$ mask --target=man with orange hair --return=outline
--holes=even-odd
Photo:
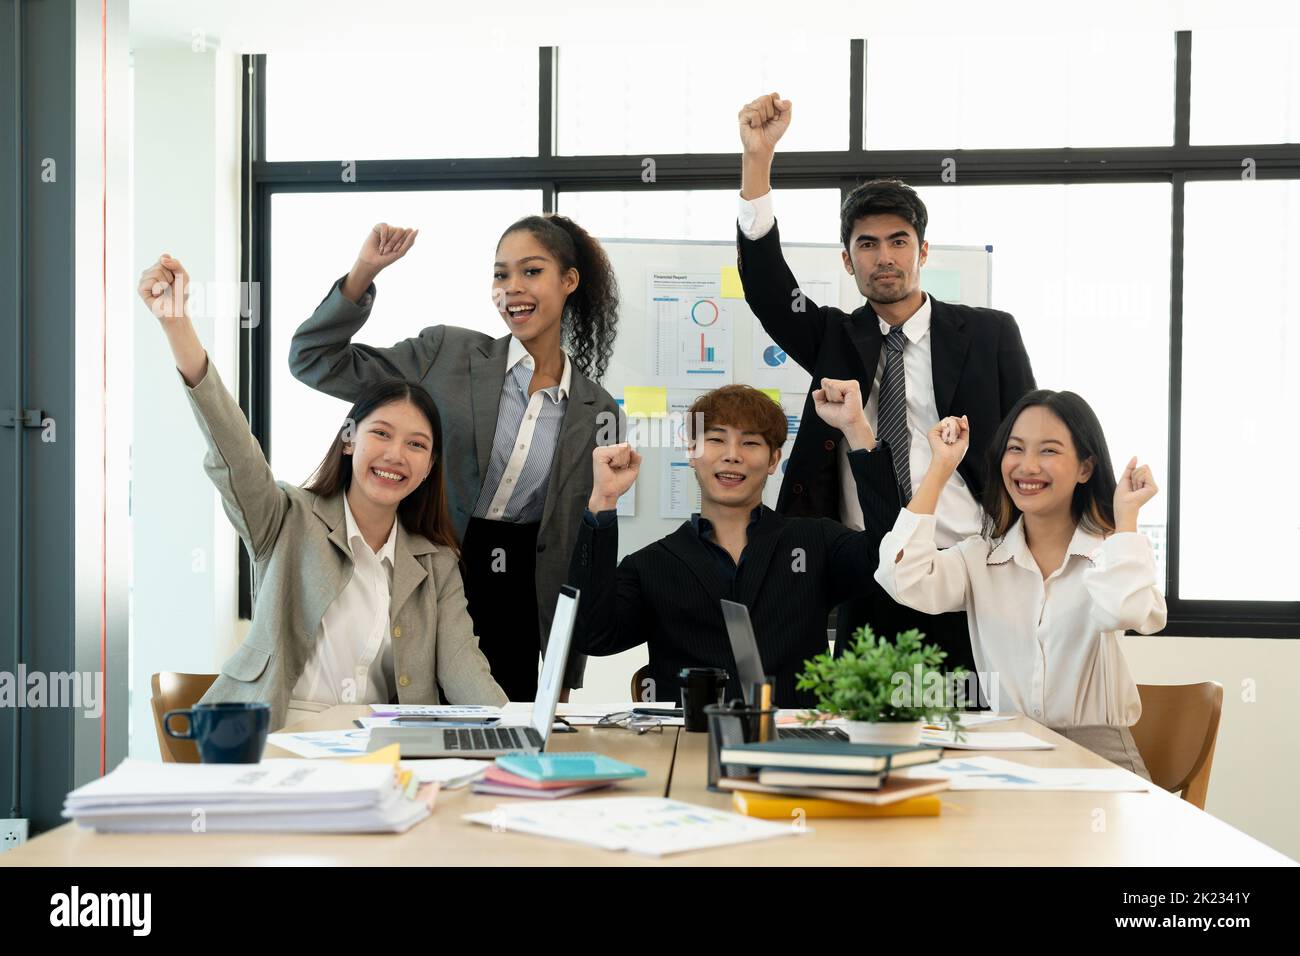
[[[866,530],[857,533],[830,519],[781,516],[761,503],[766,479],[777,471],[788,425],[783,410],[765,394],[747,385],[727,385],[699,397],[688,413],[690,458],[701,492],[701,509],[673,533],[617,562],[616,503],[635,481],[642,457],[627,443],[597,447],[593,453],[593,487],[571,563],[570,582],[584,593],[574,638],[574,651],[606,657],[648,643],[651,686],[656,700],[678,701],[682,667],[722,667],[729,673],[728,698],[742,694],[720,604],[723,598],[748,606],[765,672],[775,677],[775,699],[782,707],[812,706],[812,693],[794,689],[805,660],[828,650],[827,621],[830,609],[869,586],[878,560],[879,542],[888,528],[876,495],[862,494]],[[865,417],[858,382],[825,379],[815,394],[817,416],[844,434],[855,479],[865,492],[878,456],[868,454],[877,441]]]

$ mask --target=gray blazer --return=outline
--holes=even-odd
[[[267,701],[272,705],[271,729],[283,726],[291,694],[322,632],[322,617],[350,579],[354,567],[347,539],[342,493],[323,497],[275,480],[243,414],[210,361],[205,378],[186,394],[208,445],[203,467],[222,496],[224,508],[255,564],[257,586],[251,631],[201,701]],[[398,519],[389,609],[399,703],[440,704],[439,684],[451,703],[502,705],[507,697],[492,677],[468,613],[457,560],[452,552],[406,530]]]
[[[442,419],[448,502],[457,533],[463,537],[488,469],[505,374],[510,335],[494,339],[482,333],[454,326],[431,326],[387,349],[350,342],[369,317],[376,291],[373,283],[359,305],[342,296],[340,279],[291,339],[289,368],[296,379],[322,392],[352,403],[368,384],[394,377],[422,385],[435,401]],[[538,538],[535,579],[542,648],[548,638],[560,586],[566,582],[578,531],[592,488],[591,454],[596,445],[617,442],[622,432],[619,406],[605,390],[573,368],[567,407],[552,465]],[[563,686],[581,687],[586,656],[571,654]]]

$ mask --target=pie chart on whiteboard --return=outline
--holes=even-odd
[[[786,363],[788,355],[776,345],[770,345],[763,351],[763,359],[767,366],[774,368],[783,367]]]

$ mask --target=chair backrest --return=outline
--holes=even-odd
[[[1186,685],[1137,685],[1143,707],[1139,722],[1130,729],[1153,781],[1170,792],[1181,792],[1183,798],[1203,810],[1222,710],[1223,689],[1221,684],[1212,681]]]
[[[151,681],[152,698],[151,702],[161,755],[164,762],[199,763],[200,759],[197,747],[193,741],[173,738],[164,732],[162,724],[163,716],[170,710],[190,708],[203,696],[219,676],[215,674],[192,674],[173,672],[160,672],[152,674]],[[172,722],[176,730],[186,729],[187,723],[183,718],[178,718]]]
[[[649,668],[648,664],[640,667],[635,671],[631,678],[630,685],[630,693],[629,700],[634,701],[642,701],[645,692],[644,683],[648,678]]]

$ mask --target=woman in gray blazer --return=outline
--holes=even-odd
[[[204,468],[222,496],[224,507],[254,562],[258,585],[251,630],[202,701],[268,701],[273,729],[284,725],[291,712],[309,712],[339,703],[437,704],[444,693],[452,703],[502,705],[508,699],[491,675],[466,606],[454,531],[447,513],[440,414],[426,391],[396,379],[372,383],[360,394],[311,482],[303,488],[276,481],[238,406],[211,365],[183,306],[189,278],[180,262],[166,254],[140,277],[139,294],[162,324],[192,408],[208,445]]]
[[[495,249],[492,296],[508,333],[499,338],[451,325],[434,325],[386,349],[352,342],[367,320],[376,295],[375,276],[409,251],[418,231],[379,223],[369,234],[350,272],[338,281],[292,339],[289,361],[293,376],[314,388],[349,402],[376,380],[396,376],[423,385],[444,415],[448,468],[447,491],[452,521],[463,542],[462,565],[469,608],[495,678],[513,701],[535,698],[539,655],[545,647],[560,586],[566,581],[579,524],[591,490],[590,458],[595,445],[616,443],[622,435],[618,405],[598,383],[613,351],[618,305],[614,273],[600,244],[578,225],[561,215],[527,216],[507,228]],[[585,657],[574,654],[565,670],[564,687],[580,687]]]

